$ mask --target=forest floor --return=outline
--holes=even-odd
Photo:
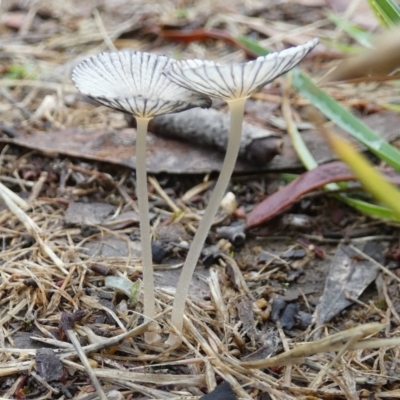
[[[145,344],[140,286],[142,271],[135,184],[133,126],[122,113],[103,107],[79,94],[70,78],[72,68],[85,57],[104,51],[127,49],[164,54],[180,59],[197,58],[236,63],[250,58],[234,38],[245,36],[277,51],[318,36],[323,42],[299,67],[317,82],[343,55],[329,42],[352,41],[327,18],[328,12],[339,13],[347,2],[310,0],[278,1],[237,0],[191,1],[97,0],[56,2],[7,0],[0,3],[0,182],[18,196],[5,194],[0,204],[0,397],[7,399],[94,399],[99,397],[90,375],[94,373],[108,399],[196,399],[210,392],[208,399],[400,399],[400,347],[392,345],[400,336],[400,266],[398,226],[364,216],[321,189],[293,199],[279,215],[254,230],[245,229],[245,217],[265,198],[287,184],[287,174],[305,172],[290,145],[281,108],[283,96],[290,96],[293,117],[310,143],[321,140],[307,117],[308,101],[291,88],[288,93],[285,75],[250,98],[246,110],[246,121],[275,133],[284,140],[284,153],[262,168],[241,160],[230,184],[226,207],[219,211],[194,276],[187,303],[183,343],[173,348],[164,343],[171,329],[169,319],[175,288],[189,246],[218,175],[223,153],[217,149],[149,134],[148,148],[150,209],[156,256],[155,277],[160,343]],[[399,97],[399,87],[385,82],[359,82],[325,86],[331,95],[377,129],[386,121],[395,132],[399,122],[396,112],[386,113],[378,104]],[[377,29],[375,18],[360,5],[346,17],[372,31]],[[126,278],[139,293],[117,290],[110,277]],[[226,381],[234,391],[212,395],[213,389]],[[271,364],[251,368],[242,363],[271,358]],[[84,364],[76,349],[79,345],[85,351],[90,367]],[[226,105],[216,101],[213,107],[227,113]],[[317,149],[325,157],[326,146],[322,140]],[[289,350],[303,346],[302,354]]]

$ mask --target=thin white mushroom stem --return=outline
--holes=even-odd
[[[146,158],[146,138],[148,126],[150,118],[140,118],[136,117],[137,124],[136,147],[136,193],[138,201],[142,255],[143,283],[144,303],[144,315],[154,320],[155,314],[155,304],[153,268],[152,258],[150,226],[147,181]]]
[[[173,308],[171,318],[171,322],[178,331],[182,333],[183,325],[183,319],[186,300],[194,271],[213,221],[229,183],[237,158],[240,146],[245,103],[247,98],[241,98],[228,101],[230,112],[230,132],[227,149],[222,168],[211,198],[200,223],[190,248],[179,279],[173,304]],[[174,344],[178,338],[175,335],[171,334],[167,342],[169,344]]]

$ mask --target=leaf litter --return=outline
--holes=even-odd
[[[155,40],[146,26],[170,26],[178,30],[191,24],[237,30],[231,34],[254,34],[270,44],[293,43],[297,26],[297,42],[316,35],[333,37],[328,24],[316,26],[307,23],[310,19],[323,21],[323,6],[305,6],[302,1],[266,6],[263,1],[248,8],[241,2],[218,3],[210,7],[186,4],[180,11],[169,0],[156,7],[151,2],[135,3],[119,0],[119,7],[93,2],[36,3],[31,8],[17,2],[1,3],[7,14],[0,26],[3,55],[0,62],[4,92],[1,99],[2,127],[0,227],[2,242],[0,273],[0,388],[2,398],[119,398],[196,399],[208,393],[206,399],[231,397],[264,399],[399,398],[398,376],[399,339],[398,274],[398,229],[356,214],[327,195],[303,195],[286,215],[304,215],[313,223],[309,229],[270,223],[263,236],[252,237],[247,232],[244,247],[211,230],[205,250],[211,250],[211,267],[198,267],[187,304],[183,343],[174,349],[160,343],[149,346],[142,339],[149,325],[142,320],[142,297],[134,307],[129,296],[104,286],[106,274],[135,283],[141,280],[141,266],[134,246],[139,243],[135,186],[132,174],[132,129],[118,147],[102,146],[104,139],[127,127],[122,115],[79,101],[68,75],[72,65],[86,56],[115,46],[169,54],[175,50],[184,58],[207,58],[228,61],[240,61],[245,56],[221,36],[203,43],[174,44],[167,38]],[[194,232],[211,191],[213,177],[174,175],[186,172],[207,173],[219,170],[218,153],[149,135],[150,144],[159,140],[181,164],[161,164],[166,153],[155,158],[149,173],[163,173],[149,180],[153,235],[167,255],[155,268],[158,317],[164,339],[170,330],[168,321],[175,283]],[[248,212],[283,183],[274,174],[238,175],[231,186],[236,202]],[[332,87],[331,95],[356,108],[376,99],[376,88],[360,92],[355,85],[342,92]],[[284,135],[283,155],[275,159],[266,170],[286,171],[300,166]],[[389,112],[367,115],[393,141],[397,115]],[[333,297],[333,293],[341,298],[335,311],[332,306],[322,311],[332,313],[321,327],[303,323]],[[281,95],[278,83],[254,96],[257,102],[272,100],[279,104]],[[373,258],[358,245],[377,242],[381,246],[380,255],[390,253],[391,261]],[[229,227],[240,219],[240,212],[218,214],[215,225]],[[394,95],[384,82],[379,89],[379,102]],[[320,141],[318,161],[332,160]],[[309,144],[319,143],[315,131],[304,132]],[[357,280],[361,263],[372,276]],[[69,327],[61,322],[68,316],[79,315]],[[261,171],[243,162],[242,172]],[[305,102],[293,95],[293,104],[301,109]],[[282,312],[273,310],[282,298]],[[57,365],[50,376],[46,365]],[[90,155],[93,143],[101,150]],[[106,244],[111,252],[101,253]],[[272,111],[279,120],[279,108]],[[314,68],[311,61],[303,67]],[[272,125],[262,127],[278,131]],[[39,347],[53,350],[44,353]]]

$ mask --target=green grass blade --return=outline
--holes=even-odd
[[[301,94],[305,97],[325,115],[337,125],[350,134],[366,146],[369,150],[375,154],[381,159],[400,172],[400,152],[383,139],[349,111],[337,102],[325,92],[317,87],[308,77],[297,69],[293,69],[292,86]]]
[[[340,127],[362,143],[372,152],[389,165],[400,172],[400,151],[391,145],[372,130],[348,110],[337,102],[324,91],[318,88],[309,77],[296,68],[292,69],[292,85],[299,93],[305,97],[327,117]],[[268,51],[254,41],[250,39],[242,37],[236,39],[248,47],[256,54],[261,55]]]
[[[397,222],[400,221],[400,219],[391,209],[349,197],[348,194],[340,193],[333,196],[337,199],[344,202],[348,205],[365,214],[375,218],[384,219]],[[285,110],[286,104],[284,104],[283,109],[287,126],[287,130],[296,153],[307,170],[315,168],[319,165],[305,144],[302,137],[293,121],[288,116],[288,110]],[[348,187],[347,182],[339,182],[337,183],[331,183],[324,186],[325,190],[334,192]],[[280,174],[289,182],[295,179],[299,175],[287,174]],[[290,79],[291,75],[287,77]]]
[[[381,105],[383,106],[383,107],[389,110],[391,110],[396,112],[400,112],[400,106],[399,104],[385,103]]]
[[[334,196],[343,201],[361,212],[376,218],[382,218],[398,222],[397,216],[390,210],[385,207],[376,205],[356,199],[348,197],[348,195],[341,193]],[[345,111],[352,121],[353,119],[370,133],[369,137],[373,138],[373,143],[377,141],[381,143],[381,138],[378,136],[348,111],[341,106],[332,98],[327,94],[316,87],[306,76],[296,69],[292,70],[294,75],[304,77],[309,82],[308,89],[315,89],[315,90],[311,92],[323,93],[323,97],[328,100],[328,104],[336,105]],[[291,132],[295,139],[293,144],[300,159],[304,162],[307,169],[311,168],[317,163],[306,147],[300,134],[297,129]],[[255,54],[259,55],[268,54],[267,50],[254,41],[250,39],[242,37],[238,37],[237,40],[250,48]],[[332,185],[331,190],[333,190],[345,187],[346,183],[340,184],[334,184],[336,187]],[[293,179],[295,176],[291,174],[282,174],[289,180]],[[400,162],[400,158],[398,155],[396,166],[399,167]],[[328,116],[334,114],[335,108],[332,111],[328,112]],[[395,159],[396,154],[388,153]],[[311,101],[315,100],[315,93],[312,97]],[[387,143],[390,148],[391,149],[397,150]],[[307,89],[307,93],[311,91]],[[317,95],[317,103],[319,99]],[[346,117],[345,122],[348,123]],[[293,76],[292,78],[292,85],[293,83]],[[342,126],[342,124],[337,125]]]
[[[395,213],[394,213],[389,209],[385,207],[367,202],[362,200],[352,198],[347,195],[341,194],[334,196],[348,205],[356,209],[362,213],[370,216],[376,218],[384,219],[396,222],[400,222],[400,220]]]
[[[287,126],[287,131],[290,137],[292,144],[297,155],[305,168],[309,170],[316,168],[318,164],[314,157],[307,147],[301,136],[293,119],[290,104],[288,98],[283,100],[282,108],[283,116],[286,122]],[[291,79],[291,73],[289,72],[286,85],[290,87]]]
[[[347,21],[343,18],[337,15],[332,13],[328,13],[327,16],[335,25],[344,31],[361,45],[368,48],[372,48],[371,38],[372,40],[372,34],[353,24]]]
[[[390,27],[400,23],[400,7],[392,0],[368,0],[370,7],[374,13],[381,25],[386,27]]]

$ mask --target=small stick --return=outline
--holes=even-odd
[[[73,329],[73,323],[79,320],[84,317],[85,311],[78,311],[72,314],[62,313],[60,324],[60,327],[65,333],[73,345],[93,384],[100,399],[101,400],[107,400],[107,397],[104,392],[90,364],[88,359],[83,351],[76,334]]]
[[[21,198],[12,191],[7,187],[0,182],[0,195],[4,196],[3,195],[3,194],[9,197],[15,204],[21,208],[21,209],[26,210],[30,207],[26,201]]]
[[[364,252],[353,245],[348,246],[356,252],[369,261],[373,263],[379,267],[382,271],[384,273],[389,276],[393,279],[400,283],[400,278],[386,267],[365,253]]]
[[[385,328],[386,324],[374,323],[370,323],[338,333],[316,341],[307,343],[271,358],[262,360],[243,362],[239,364],[246,368],[266,368],[277,365],[285,365],[293,363],[294,359],[300,359],[303,357],[316,353],[335,351],[340,350],[350,341],[352,342],[348,345],[348,349],[352,349],[352,344],[356,343],[361,339],[367,336],[375,334]]]
[[[161,187],[155,177],[148,177],[148,180],[160,197],[166,202],[169,207],[173,212],[173,213],[177,214],[181,213],[182,210],[177,206],[176,205],[167,194]]]
[[[29,119],[32,117],[32,114],[26,109],[16,100],[12,97],[10,93],[4,88],[3,87],[0,91],[4,98],[5,98],[14,106],[20,111],[24,118]]]
[[[110,37],[104,25],[100,14],[97,8],[95,8],[93,14],[94,14],[94,18],[97,25],[105,43],[111,52],[112,51],[118,51]]]
[[[40,193],[42,189],[44,184],[46,181],[48,176],[48,172],[44,171],[42,171],[38,180],[34,185],[30,194],[29,199],[30,202],[36,200]]]
[[[156,117],[149,124],[149,130],[161,136],[181,139],[204,146],[213,147],[222,152],[226,152],[229,136],[229,115],[213,109],[204,110],[202,109],[196,109],[194,110],[189,110],[184,113],[169,114]],[[249,162],[255,165],[264,165],[270,161],[282,151],[283,141],[282,137],[274,132],[245,122],[243,125],[243,135],[240,141],[239,156],[242,160]]]

